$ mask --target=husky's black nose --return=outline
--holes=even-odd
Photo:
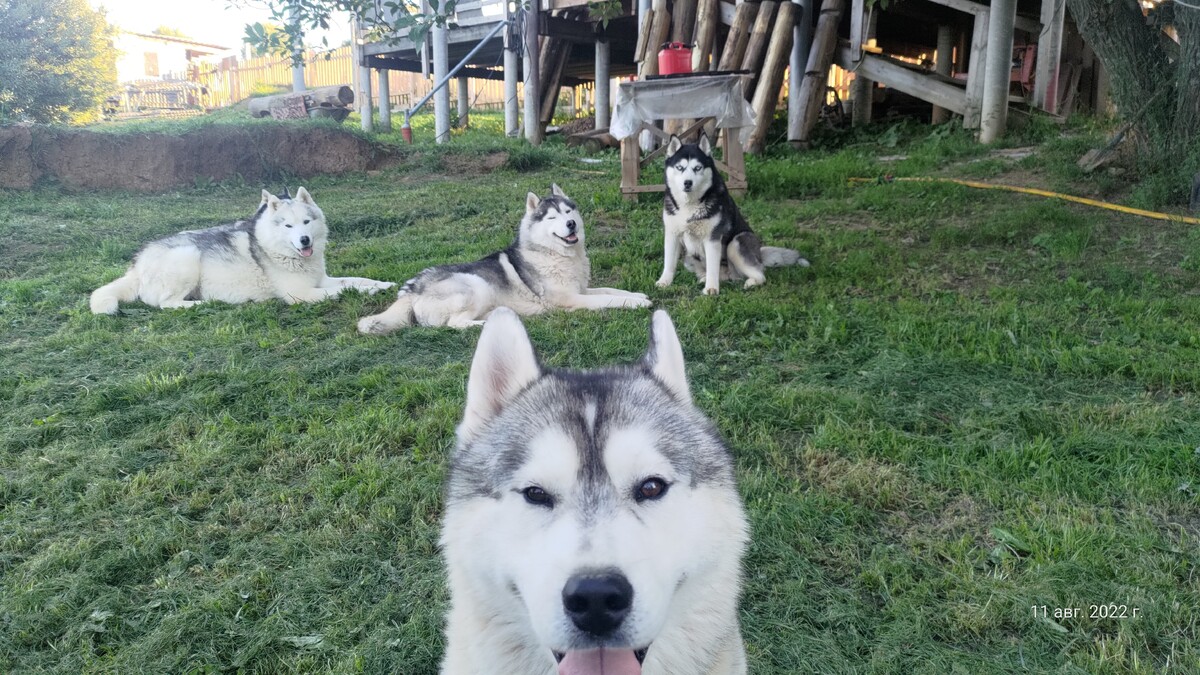
[[[302,247],[308,247],[311,243],[311,238],[307,235],[305,235],[300,238],[300,243]]]
[[[568,580],[562,592],[563,604],[567,615],[580,630],[597,637],[607,636],[619,627],[630,611],[634,591],[625,576],[614,570],[576,574]]]
[[[576,232],[578,225],[576,221],[571,220],[567,222],[568,233],[573,234]]]
[[[684,192],[690,192],[693,186],[693,180],[686,180],[683,182]]]

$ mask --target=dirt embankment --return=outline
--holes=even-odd
[[[211,126],[176,135],[156,133],[116,134],[31,126],[0,127],[0,188],[29,189],[45,178],[70,189],[122,189],[153,192],[194,184],[198,178],[217,182],[239,175],[248,182],[272,181],[283,176],[302,178],[320,174],[335,174],[381,168],[399,161],[387,149],[334,127],[266,126]]]

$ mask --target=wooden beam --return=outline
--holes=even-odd
[[[673,16],[672,41],[690,45],[693,41],[694,30],[696,26],[697,6],[697,0],[674,0],[672,8]]]
[[[779,6],[777,16],[770,39],[770,47],[766,55],[753,100],[756,122],[746,146],[746,151],[755,154],[760,154],[764,149],[767,132],[773,120],[775,107],[778,101],[785,69],[788,63],[793,35],[795,4],[786,0]]]
[[[749,36],[749,40],[741,64],[741,69],[751,71],[754,75],[758,73],[762,56],[771,31],[771,26],[778,3],[771,0],[763,0],[759,5],[758,13]]]
[[[975,15],[985,15],[990,13],[992,7],[967,0],[929,0],[930,2]],[[1041,32],[1042,22],[1034,19],[1017,15],[1014,28],[1037,35]]]
[[[869,78],[908,94],[934,104],[961,114],[966,109],[966,96],[964,90],[957,86],[903,66],[885,57],[865,53],[857,68],[856,74],[860,73]],[[836,62],[843,68],[850,69],[853,65],[849,46],[843,46],[838,49]]]
[[[985,79],[982,103],[980,142],[991,143],[999,139],[1005,132],[1007,120],[1008,102],[1011,79],[1014,24],[1016,13],[1017,0],[992,0],[988,38],[988,50],[985,63]]]
[[[749,37],[749,30],[759,9],[758,4],[746,2],[736,6],[736,12],[717,70],[722,71],[728,71],[740,68]]]
[[[697,10],[695,40],[692,56],[692,72],[709,71],[709,61],[716,35],[719,0],[700,0]]]
[[[977,14],[974,19],[966,93],[966,102],[963,125],[964,129],[976,129],[980,126],[983,92],[985,76],[984,71],[984,66],[987,49],[989,14]]]
[[[801,125],[800,134],[792,143],[802,146],[807,143],[808,137],[816,123],[821,108],[826,96],[829,69],[837,49],[837,31],[844,8],[844,0],[825,0],[822,4],[813,41],[799,95],[801,99]]]
[[[370,68],[395,70],[399,71],[421,73],[422,65],[419,61],[392,57],[371,56],[366,59]],[[504,80],[504,72],[497,70],[491,70],[474,66],[463,66],[457,74],[477,79]]]
[[[1042,29],[1039,34],[1033,95],[1033,105],[1051,113],[1058,113],[1058,99],[1057,95],[1065,16],[1066,0],[1043,0],[1041,10]]]

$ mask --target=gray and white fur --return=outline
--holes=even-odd
[[[662,288],[673,283],[681,247],[684,251],[684,266],[695,274],[704,287],[703,294],[718,294],[720,280],[745,279],[744,288],[750,288],[765,283],[765,267],[810,265],[796,250],[763,246],[758,236],[752,231],[731,197],[711,155],[711,147],[707,136],[701,133],[698,143],[685,144],[676,136],[671,137],[666,151],[664,211],[664,265],[662,274],[655,284]]]
[[[648,354],[636,365],[587,371],[552,370],[541,366],[518,316],[504,307],[491,313],[481,334],[470,371],[465,408],[448,480],[441,543],[448,570],[451,601],[441,675],[744,675],[748,670],[737,614],[741,583],[741,562],[748,540],[748,525],[736,486],[731,456],[714,427],[692,403],[680,342],[665,311],[653,314]]]
[[[350,288],[373,294],[396,284],[358,277],[327,277],[324,256],[328,233],[324,214],[303,186],[294,197],[273,195],[264,190],[258,209],[250,219],[201,230],[180,232],[147,244],[136,255],[125,275],[91,293],[90,310],[97,314],[117,314],[120,302],[139,300],[159,308],[187,308],[206,301],[239,303],[277,298],[287,303],[316,302],[334,297]]]
[[[414,324],[463,328],[482,324],[484,317],[496,307],[507,306],[522,315],[538,314],[550,309],[592,309],[649,307],[650,303],[645,294],[609,288],[589,288],[590,264],[585,248],[582,219],[576,204],[556,185],[552,185],[551,195],[541,198],[531,192],[527,194],[525,214],[520,224],[516,240],[506,249],[472,262],[439,266],[426,269],[403,285],[395,302],[385,312],[360,319],[358,329],[363,334],[384,334]]]

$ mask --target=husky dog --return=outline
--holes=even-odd
[[[744,287],[749,288],[765,283],[764,267],[796,265],[809,266],[796,250],[762,246],[760,239],[750,228],[734,202],[711,156],[711,147],[707,136],[702,133],[697,144],[685,144],[676,136],[672,136],[666,149],[665,190],[663,218],[665,235],[663,273],[656,283],[660,287],[670,286],[674,278],[681,245],[686,250],[684,264],[704,285],[704,294],[713,295],[719,293],[719,280],[746,279]]]
[[[649,306],[650,302],[645,294],[607,288],[589,288],[590,265],[584,246],[584,234],[581,216],[575,203],[555,184],[550,195],[543,199],[531,192],[527,195],[525,215],[520,224],[516,241],[506,249],[473,262],[427,268],[402,286],[395,302],[385,312],[360,319],[358,329],[363,334],[383,334],[414,324],[460,328],[482,324],[485,316],[498,306],[506,306],[523,315],[535,314],[554,308],[575,309],[636,308]]]
[[[591,371],[543,369],[516,313],[501,307],[490,314],[481,334],[469,375],[465,409],[449,474],[441,544],[448,569],[451,600],[441,675],[745,675],[747,664],[737,616],[742,557],[748,540],[748,525],[735,483],[731,457],[711,423],[692,405],[680,343],[668,314],[660,310],[652,316],[649,352],[637,365]]]
[[[285,193],[278,197],[264,190],[259,207],[253,218],[202,230],[185,231],[151,242],[141,249],[125,275],[91,293],[90,308],[95,314],[116,314],[119,302],[138,300],[162,308],[187,308],[207,300],[234,303],[278,298],[288,303],[315,302],[336,296],[351,287],[372,294],[396,284],[357,277],[332,278],[326,275],[324,253],[328,235],[325,217],[305,188],[300,187],[293,199]]]

